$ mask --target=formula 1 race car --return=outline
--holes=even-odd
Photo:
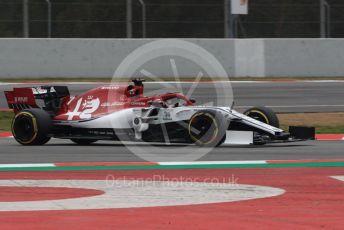
[[[90,144],[100,140],[141,141],[147,142],[180,143],[193,143],[201,146],[212,147],[218,146],[224,143],[231,144],[253,144],[257,145],[274,142],[286,142],[310,139],[314,139],[314,128],[300,127],[290,127],[288,133],[279,128],[279,122],[275,113],[267,107],[257,107],[249,109],[242,114],[236,111],[231,107],[195,106],[195,101],[180,93],[168,93],[150,96],[144,96],[144,89],[143,80],[137,78],[128,84],[113,84],[96,88],[74,97],[70,96],[67,86],[48,86],[17,88],[5,92],[9,108],[13,109],[16,114],[12,124],[12,132],[16,140],[23,145],[42,145],[48,142],[52,137],[56,138],[69,139],[78,144]]]

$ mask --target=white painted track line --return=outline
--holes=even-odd
[[[267,162],[263,160],[259,160],[255,161],[206,161],[188,162],[158,162],[159,165],[212,165],[229,164],[266,164]]]
[[[46,163],[42,164],[0,164],[0,168],[19,168],[36,167],[55,167],[55,164],[51,163]]]

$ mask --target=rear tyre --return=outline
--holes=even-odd
[[[50,115],[45,111],[41,109],[27,109],[19,112],[14,118],[12,122],[12,131],[13,135],[17,142],[23,145],[42,145],[46,143],[51,139],[50,135],[52,131],[52,120]]]
[[[221,113],[215,111],[207,110],[202,110],[204,111],[199,111],[194,114],[191,118],[188,127],[188,131],[191,141],[200,146],[211,147],[215,147],[221,145],[225,139],[226,131],[228,127],[226,120]]]
[[[89,145],[96,142],[98,140],[86,139],[71,139],[71,141],[79,145]]]

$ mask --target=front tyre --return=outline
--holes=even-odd
[[[226,131],[228,127],[227,123],[225,119],[221,113],[215,111],[207,110],[202,110],[204,111],[199,111],[194,114],[191,118],[189,122],[188,128],[188,132],[191,139],[194,143],[200,146],[211,147],[215,147],[223,143],[224,138],[225,140]]]
[[[279,122],[279,120],[275,112],[271,109],[267,107],[254,107],[245,111],[243,114],[261,122],[275,127],[278,128],[280,127]],[[257,133],[255,133],[254,141],[253,144],[256,145],[263,145],[267,143],[266,137],[265,139],[264,136]]]
[[[277,128],[279,128],[279,120],[275,112],[271,109],[270,108],[261,106],[262,107],[254,107],[247,110],[243,113],[245,115],[250,117],[267,124],[273,126]]]
[[[13,135],[17,142],[23,145],[42,145],[46,143],[51,139],[50,135],[52,130],[52,120],[50,116],[46,111],[39,109],[27,109],[19,112],[14,118],[12,124],[12,131]]]

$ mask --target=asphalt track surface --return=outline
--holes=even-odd
[[[344,81],[296,81],[292,82],[232,82],[234,100],[236,109],[242,111],[253,106],[268,106],[277,112],[344,112]],[[212,102],[216,105],[225,106],[231,106],[226,104],[229,100],[216,93],[216,87],[223,83],[198,83],[191,97],[197,100],[197,104],[202,104]],[[181,91],[176,84],[172,84],[166,85],[145,83],[145,91],[151,94],[167,91]],[[59,85],[68,85],[72,95],[79,95],[87,90],[105,84],[101,83],[90,83],[70,84],[59,83]],[[38,86],[35,84],[12,84],[0,83],[0,95],[3,95],[3,91],[10,90],[14,87]],[[183,93],[187,94],[193,83],[182,83],[181,86]],[[0,108],[6,108],[7,104],[3,96],[0,96]]]
[[[126,146],[110,141],[101,141],[89,146],[79,146],[68,140],[53,139],[47,144],[43,146],[21,146],[12,138],[0,139],[0,164],[15,163],[47,163],[70,162],[139,162],[145,160],[132,153]],[[255,160],[287,160],[310,159],[344,159],[344,141],[308,141],[301,142],[278,144],[271,144],[263,146],[224,146],[213,149],[207,154],[198,160],[203,161],[232,161]],[[175,156],[179,157],[186,153],[185,146],[149,146],[141,144],[141,149],[150,152],[155,152],[159,153],[159,161],[161,161],[161,156],[166,156],[166,161],[170,161],[172,155],[168,153],[161,153],[165,150],[173,150],[174,154],[172,160]],[[195,150],[200,147],[192,146],[187,151]]]

